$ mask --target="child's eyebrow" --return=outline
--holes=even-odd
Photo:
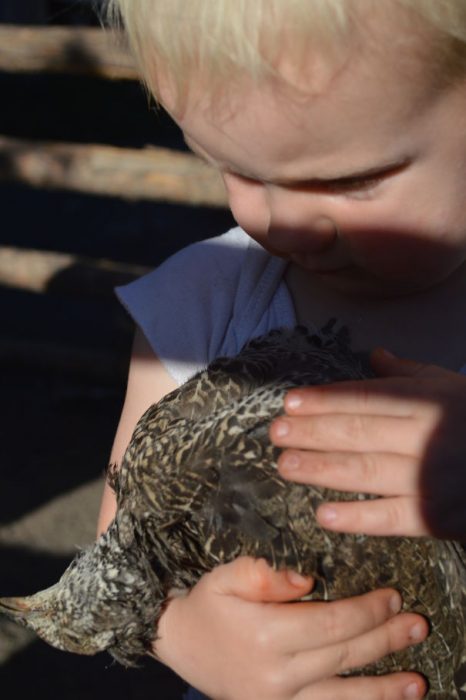
[[[412,163],[413,159],[411,156],[403,156],[390,162],[354,172],[331,177],[317,177],[300,179],[286,178],[268,179],[262,180],[262,182],[273,185],[296,189],[308,187],[339,188],[348,188],[394,175],[404,170]],[[215,167],[219,167],[214,161],[205,154],[185,136],[184,139],[189,148],[199,157],[209,164]],[[227,171],[246,179],[257,180],[254,176],[236,169],[227,170]]]

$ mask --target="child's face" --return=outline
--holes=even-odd
[[[191,148],[219,168],[224,177],[233,216],[248,234],[273,253],[288,258],[343,292],[370,295],[408,294],[433,285],[461,266],[466,258],[466,80],[452,88],[440,90],[418,59],[408,59],[394,40],[382,48],[351,53],[339,67],[327,72],[324,65],[317,69],[317,77],[306,96],[278,89],[271,79],[261,87],[243,84],[227,93],[228,98],[214,107],[204,100],[191,98],[182,114],[174,114]]]

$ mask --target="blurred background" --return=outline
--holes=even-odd
[[[233,224],[217,174],[188,153],[176,127],[164,112],[149,104],[123,43],[116,43],[100,28],[94,0],[0,0],[0,408],[0,595],[26,594],[54,583],[79,547],[93,540],[105,468],[124,395],[133,325],[114,297],[113,287],[154,267],[172,253],[195,240],[221,233]],[[115,700],[151,697],[162,700],[181,699],[183,685],[174,675],[154,661],[140,670],[124,670],[104,654],[89,659],[55,651],[12,623],[0,617],[0,691],[3,698],[101,698],[104,692]]]

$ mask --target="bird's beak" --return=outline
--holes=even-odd
[[[34,596],[28,597],[16,597],[0,598],[0,612],[12,617],[22,616],[32,611],[32,605],[31,600]]]
[[[24,597],[16,597],[0,598],[0,614],[4,614],[10,618],[15,622],[34,631],[39,637],[53,646],[60,649],[66,649],[60,637],[57,632],[57,623],[55,619],[55,614],[54,597],[56,593],[54,585],[50,588],[39,592],[33,595]]]
[[[28,617],[33,617],[35,613],[43,615],[50,611],[50,603],[54,596],[56,591],[56,584],[33,595],[22,597],[10,597],[0,598],[0,612],[18,621],[22,620],[27,621]]]

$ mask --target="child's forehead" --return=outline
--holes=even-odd
[[[410,157],[421,128],[425,127],[441,94],[431,78],[422,61],[401,57],[399,48],[387,46],[387,50],[365,51],[350,51],[343,60],[319,66],[312,54],[308,73],[318,70],[319,80],[311,82],[310,90],[301,84],[298,90],[292,74],[289,82],[273,77],[257,85],[250,78],[233,83],[213,100],[209,94],[201,89],[180,113],[172,112],[188,138],[189,144],[223,170],[231,169],[252,178],[273,181],[296,180],[315,177],[333,179],[371,168],[374,164],[384,166]]]
[[[345,119],[345,107],[351,105],[354,116],[366,114],[372,111],[378,118],[384,107],[387,115],[393,112],[407,120],[415,110],[437,93],[438,87],[429,64],[426,37],[412,33],[394,38],[387,27],[372,31],[368,22],[368,30],[357,37],[352,37],[335,51],[312,47],[296,55],[291,44],[275,56],[274,71],[258,80],[246,73],[235,74],[231,80],[212,87],[202,73],[192,76],[184,105],[192,108],[191,112],[202,113],[207,121],[226,124],[240,112],[248,112],[254,121],[273,121],[273,115],[280,112],[299,128],[301,116],[308,111],[317,112],[335,108],[330,121]],[[171,112],[182,119],[186,113],[182,107],[176,115],[176,96],[168,87],[166,104]]]
[[[354,30],[340,35],[338,41],[310,42],[294,42],[293,27],[283,32],[279,49],[272,47],[268,56],[268,41],[264,41],[262,47],[264,61],[269,61],[269,70],[262,74],[233,66],[230,73],[224,76],[217,75],[215,63],[206,62],[203,70],[194,62],[186,72],[180,104],[186,104],[190,97],[201,94],[203,103],[209,102],[218,115],[223,107],[228,111],[235,102],[241,103],[250,89],[263,91],[272,88],[276,95],[295,101],[303,100],[326,92],[344,75],[356,65],[358,69],[357,78],[385,81],[389,90],[392,82],[407,76],[412,80],[412,92],[416,93],[434,79],[434,73],[431,47],[433,39],[432,30],[424,25],[414,27],[406,20],[400,23],[397,12],[390,13],[384,22],[380,19],[387,13],[375,12],[366,16],[362,15]],[[173,106],[175,94],[180,95],[177,85],[178,77],[163,69],[158,71],[159,91],[163,101]],[[164,100],[164,95],[171,95],[168,101]]]
[[[157,81],[167,73],[181,95],[202,74],[205,78],[205,88],[214,92],[246,75],[260,81],[279,71],[286,80],[290,77],[300,85],[304,81],[318,80],[319,68],[325,64],[338,66],[349,53],[363,53],[370,62],[372,54],[396,47],[399,60],[426,63],[431,71],[438,53],[432,50],[432,40],[439,35],[431,24],[406,9],[402,0],[350,0],[346,2],[332,2],[328,4],[342,7],[346,18],[339,23],[329,12],[328,21],[317,22],[315,27],[310,20],[301,27],[295,15],[295,6],[305,4],[292,2],[290,12],[291,20],[287,22],[287,2],[272,2],[272,6],[281,5],[284,22],[279,26],[264,13],[260,24],[251,38],[245,31],[244,45],[239,45],[238,31],[229,33],[224,26],[222,37],[209,35],[209,10],[197,24],[199,35],[194,36],[181,17],[177,41],[180,45],[177,49],[174,44],[165,51],[161,37],[154,34],[152,42],[146,42],[144,60],[156,66],[152,72],[156,76],[151,86],[158,95]],[[316,14],[315,7],[327,4],[309,1],[309,15]],[[158,31],[170,36],[169,27],[165,33],[161,21]],[[184,32],[188,32],[186,41],[181,45]],[[243,12],[246,18],[246,6]],[[321,25],[322,32],[317,31]]]

